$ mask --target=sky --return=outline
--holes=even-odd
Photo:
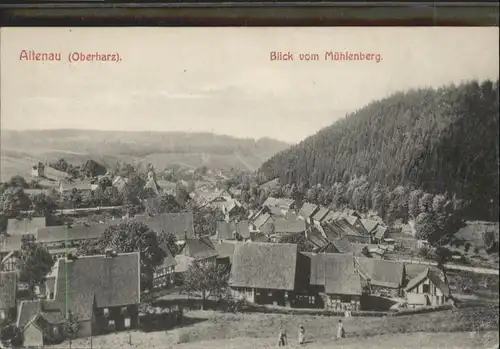
[[[294,144],[375,99],[381,99],[397,91],[423,87],[434,87],[475,79],[497,79],[499,75],[499,28],[452,28],[448,27],[364,28],[347,27],[289,28],[2,28],[0,33],[1,85],[1,129],[49,129],[70,128],[85,129],[207,132],[253,138],[270,137]],[[380,54],[382,61],[342,61],[324,60],[324,53],[330,51]],[[121,62],[68,62],[71,52],[98,53],[118,53]],[[62,61],[48,62],[19,60],[22,50],[40,52],[60,52]],[[294,53],[294,61],[272,61],[269,54],[274,51]],[[318,53],[320,61],[300,61],[299,53]]]

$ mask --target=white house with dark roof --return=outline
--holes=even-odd
[[[409,307],[414,308],[418,307],[442,305],[445,304],[449,294],[449,288],[440,277],[437,271],[430,268],[427,268],[409,281],[404,290],[405,292],[406,302]]]

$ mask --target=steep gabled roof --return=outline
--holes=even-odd
[[[371,234],[374,230],[378,228],[379,223],[376,221],[368,219],[361,219],[361,222],[364,227],[369,234]]]
[[[311,259],[311,270],[310,283],[313,285],[325,286],[325,293],[330,294],[355,295],[361,295],[362,291],[361,284],[361,280],[359,275],[356,271],[353,256],[349,254],[322,253],[318,254],[308,253],[303,253]]]
[[[133,219],[145,223],[152,230],[158,233],[161,232],[176,234],[177,239],[182,240],[187,236],[187,238],[194,238],[194,218],[192,212],[186,212],[182,213],[163,213],[155,216],[141,215],[136,215]]]
[[[245,220],[238,222],[236,225],[236,229],[239,235],[244,238],[248,238],[250,237],[249,222],[246,220]]]
[[[241,242],[232,241],[230,242],[223,242],[215,243],[214,246],[218,254],[218,258],[229,258],[230,262],[232,262],[235,248],[237,244],[240,244]]]
[[[315,204],[309,203],[308,204],[307,202],[303,204],[299,212],[299,215],[305,218],[309,218],[313,216],[319,208],[319,206]]]
[[[374,237],[379,240],[384,238],[386,234],[387,230],[387,228],[383,226],[379,225],[376,229],[375,232]]]
[[[320,231],[314,227],[312,227],[306,231],[306,238],[318,248],[322,248],[326,246],[329,242],[328,240],[324,238]]]
[[[426,279],[428,279],[445,295],[449,295],[449,287],[444,283],[436,272],[430,268],[426,268],[426,269],[416,276],[409,281],[405,289],[405,293],[410,291],[417,286]]]
[[[235,245],[231,272],[230,285],[234,287],[243,287],[282,290],[294,290],[297,264],[297,244],[247,242]]]
[[[36,240],[41,243],[47,243],[65,241],[96,239],[100,237],[109,226],[109,224],[95,224],[91,225],[75,224],[70,226],[65,225],[61,226],[51,226],[37,229]]]
[[[164,252],[165,253],[165,257],[162,264],[160,265],[163,267],[171,267],[175,265],[175,259],[166,242],[164,242],[159,245],[159,246]]]
[[[370,258],[360,257],[355,257],[360,271],[370,279],[370,283],[374,285],[392,288],[398,288],[402,286],[404,281],[405,265],[400,262],[390,261]]]
[[[81,320],[90,319],[93,309],[94,301],[97,307],[110,307],[131,305],[140,303],[140,253],[124,253],[111,257],[106,257],[102,255],[92,256],[83,256],[71,262],[61,258],[58,262],[58,274],[56,282],[56,291],[55,300],[64,314],[70,310]]]
[[[21,249],[22,245],[22,235],[6,236],[7,235],[1,236],[0,234],[0,252],[9,252],[18,251]]]
[[[253,223],[257,229],[260,229],[264,224],[268,222],[268,221],[271,217],[268,213],[264,213],[264,214],[259,215],[254,221]]]
[[[35,234],[37,229],[40,228],[46,227],[46,221],[45,217],[35,217],[31,218],[27,218],[19,219],[14,218],[12,219],[8,219],[6,233],[11,236],[17,235],[30,234]]]
[[[305,232],[306,228],[306,224],[304,220],[298,219],[293,219],[279,218],[274,221],[274,232],[277,233],[300,233]]]
[[[201,260],[209,258],[216,257],[217,256],[217,252],[212,242],[209,237],[199,237],[201,238],[186,239],[184,244],[179,253],[181,253],[189,257],[197,260]]]
[[[313,220],[320,222],[327,216],[329,212],[328,208],[326,208],[322,206],[321,205],[319,209],[317,212],[313,217]]]
[[[17,272],[0,272],[0,309],[8,310],[16,307],[16,302],[17,280]]]
[[[229,240],[233,240],[234,238],[234,234],[236,231],[236,227],[234,223],[233,222],[217,221],[216,226],[216,235],[218,239]]]

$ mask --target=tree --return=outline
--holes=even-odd
[[[69,339],[69,348],[71,349],[72,344],[72,340],[76,337],[80,327],[79,324],[77,316],[73,314],[74,313],[70,310],[69,310],[65,318],[65,327],[64,325],[66,335]]]
[[[494,231],[490,230],[488,230],[483,233],[483,240],[485,245],[487,249],[489,249],[495,244],[496,240],[495,234]]]
[[[45,279],[45,277],[51,270],[54,264],[52,257],[47,249],[35,243],[33,238],[23,238],[21,250],[20,267],[20,280],[29,283],[31,290],[37,285],[42,285]]]
[[[24,178],[25,177],[23,177],[19,175],[12,176],[8,183],[9,186],[21,188],[28,188],[28,184]]]
[[[35,212],[35,214],[47,217],[54,213],[57,208],[57,204],[54,200],[53,197],[46,195],[43,193],[35,195],[32,199],[32,205],[33,209]]]
[[[12,218],[16,217],[20,215],[21,211],[29,209],[31,205],[31,201],[22,188],[16,187],[8,187],[2,194],[0,198],[0,213],[8,218]]]
[[[189,195],[187,191],[186,186],[185,188],[181,183],[177,184],[175,191],[175,197],[178,204],[182,207],[184,207],[188,201],[189,199]]]
[[[408,199],[408,210],[410,218],[415,219],[420,213],[420,207],[419,203],[420,199],[424,194],[422,190],[417,189],[410,192]]]
[[[97,241],[93,243],[82,244],[78,250],[79,254],[85,255],[98,254],[104,254],[108,248],[118,253],[141,252],[141,290],[151,289],[152,285],[152,279],[154,270],[162,263],[165,256],[164,251],[159,247],[157,234],[145,224],[141,222],[128,222],[108,227]]]
[[[417,216],[415,222],[416,238],[423,240],[429,240],[433,234],[435,234],[439,229],[437,219],[434,213],[429,213],[423,212]]]
[[[173,256],[177,255],[178,251],[179,251],[179,247],[177,244],[177,239],[175,235],[171,233],[160,232],[158,236],[158,242],[159,244],[166,243],[168,248],[173,255]]]
[[[112,181],[110,177],[106,176],[102,177],[98,180],[98,186],[104,190],[107,188],[112,186]]]
[[[226,266],[200,261],[194,261],[188,268],[184,278],[184,292],[189,295],[198,297],[202,299],[202,307],[205,303],[209,298],[220,299],[225,296],[228,288],[229,271]]]

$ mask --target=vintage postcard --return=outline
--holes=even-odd
[[[0,291],[0,348],[175,348],[181,349],[216,348],[250,349],[279,347],[320,349],[333,348],[497,348],[499,344],[499,28],[347,28],[262,28],[1,28]]]

